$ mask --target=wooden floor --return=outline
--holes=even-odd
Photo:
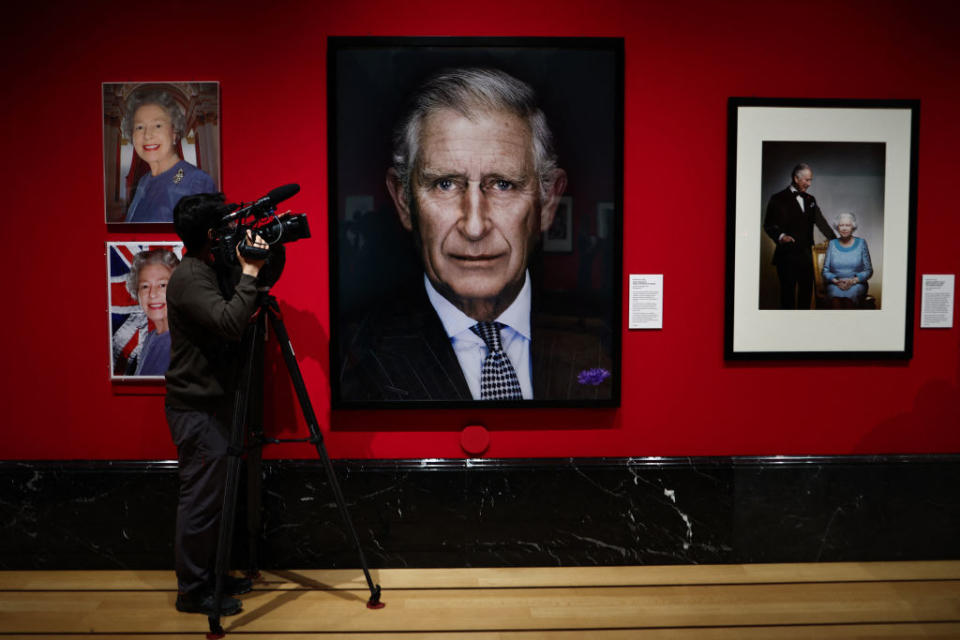
[[[384,610],[369,610],[364,606],[369,594],[359,570],[266,572],[252,593],[242,596],[244,611],[223,621],[229,638],[292,640],[569,640],[581,638],[604,640],[681,640],[887,638],[960,638],[960,562],[912,562],[702,566],[503,569],[383,570],[372,572],[383,588]],[[0,638],[46,639],[81,638],[170,640],[202,637],[208,629],[206,616],[175,612],[175,581],[171,572],[135,571],[64,572],[60,571],[0,571]]]

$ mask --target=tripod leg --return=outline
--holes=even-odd
[[[254,369],[257,340],[266,321],[263,314],[248,328],[244,340],[247,355],[241,375],[243,380],[235,392],[230,440],[228,451],[227,474],[224,492],[215,565],[215,586],[213,600],[213,610],[208,616],[209,631],[207,639],[224,638],[225,632],[220,623],[221,613],[220,608],[224,590],[224,576],[227,571],[232,545],[241,460],[243,450],[247,405]]]
[[[261,475],[262,469],[262,444],[256,444],[248,450],[247,459],[247,524],[248,546],[248,564],[245,572],[247,576],[253,580],[259,578],[259,538],[262,527],[261,509],[262,497]]]
[[[264,413],[263,409],[264,387],[264,348],[266,321],[264,316],[262,325],[258,327],[258,335],[254,343],[255,352],[254,357],[255,367],[248,397],[248,427],[246,432],[249,437],[246,460],[247,512],[246,525],[248,556],[248,562],[245,573],[252,580],[259,578],[259,542],[262,529],[262,458]],[[258,322],[262,319],[258,315]]]
[[[323,441],[323,437],[287,332],[277,309],[275,299],[271,298],[268,310],[272,326],[278,338],[287,368],[294,386],[303,415],[309,429],[312,441],[323,464],[342,518],[354,542],[371,596],[367,603],[367,608],[378,609],[386,605],[380,601],[381,586],[373,583],[365,556],[348,510],[332,464]]]

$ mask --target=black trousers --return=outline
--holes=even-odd
[[[178,410],[166,407],[166,415],[169,428],[178,452],[178,474],[180,483],[175,536],[175,566],[179,593],[199,593],[213,585],[216,554],[226,478],[228,441],[227,430],[216,416],[203,412]]]
[[[780,309],[810,309],[814,280],[813,267],[812,262],[787,262],[776,265],[780,288]]]

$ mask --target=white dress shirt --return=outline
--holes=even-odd
[[[479,401],[481,393],[480,385],[482,366],[488,350],[482,338],[475,334],[470,328],[478,322],[462,312],[436,290],[425,274],[424,284],[429,300],[439,317],[450,340],[473,398]],[[516,371],[523,399],[533,399],[530,351],[531,332],[530,323],[531,289],[530,277],[527,271],[523,287],[515,300],[495,321],[506,325],[500,330],[503,349]]]
[[[805,204],[803,196],[803,193],[798,190],[794,189],[791,186],[791,190],[797,201],[800,206],[801,210],[805,212]]]

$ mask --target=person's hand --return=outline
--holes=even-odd
[[[245,244],[263,249],[268,249],[269,245],[258,235],[254,238],[250,229],[246,231],[247,239],[242,243],[238,243],[237,248],[237,256],[242,269],[242,273],[256,278],[266,259],[257,260],[246,258],[240,253],[240,245]]]
[[[791,236],[787,234],[783,234],[780,239],[780,243],[783,244],[794,243],[795,239]]]

